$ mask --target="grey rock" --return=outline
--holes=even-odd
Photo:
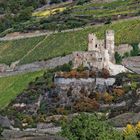
[[[4,117],[0,115],[0,125],[5,128],[12,128],[12,126],[10,120],[6,117]]]
[[[108,120],[108,122],[112,123],[114,127],[125,127],[128,123],[135,124],[140,120],[140,111],[139,113],[135,113],[129,112],[131,113],[125,113],[117,116]]]
[[[7,140],[12,139],[20,139],[26,137],[39,137],[42,136],[47,139],[45,140],[59,140],[60,138],[58,137],[58,139],[57,138],[57,137],[52,137],[54,139],[51,139],[49,132],[51,132],[51,136],[52,135],[57,133],[54,133],[54,130],[58,130],[59,129],[60,131],[60,128],[56,128],[58,127],[54,128],[51,128],[51,130],[49,129],[43,129],[41,130],[40,128],[40,131],[34,130],[27,130],[29,131],[25,130],[21,131],[14,130],[4,129],[4,131],[2,133],[3,138]]]

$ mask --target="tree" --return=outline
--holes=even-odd
[[[138,56],[140,52],[138,45],[139,44],[132,44],[133,50],[130,52],[131,56]]]
[[[62,130],[61,135],[66,137],[70,140],[122,140],[122,138],[121,134],[117,132],[109,125],[104,121],[103,120],[99,120],[95,115],[91,115],[85,114],[83,113],[73,118],[72,120],[68,121],[62,125]]]
[[[29,7],[23,10],[21,10],[21,11],[17,17],[18,22],[19,21],[24,20],[29,20],[31,16],[33,11],[33,7]]]

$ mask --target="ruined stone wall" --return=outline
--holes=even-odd
[[[73,62],[74,68],[76,68],[82,65],[85,67],[89,67],[90,68],[94,67],[95,68],[102,69],[103,67],[104,54],[97,51],[90,51],[86,52],[74,52],[73,55],[74,59],[73,57]]]
[[[68,63],[73,60],[73,54],[69,54],[71,55],[67,55],[63,57],[58,57],[51,59],[47,61],[43,61],[37,62],[32,63],[19,66],[16,66],[14,69],[14,70],[9,71],[9,68],[5,67],[4,71],[0,71],[0,77],[14,75],[22,73],[24,73],[36,71],[44,69],[50,69],[54,68],[58,66],[60,66],[64,64]]]
[[[122,44],[116,47],[115,48],[115,52],[117,52],[121,55],[122,55],[123,57],[124,53],[129,52],[133,49],[131,45],[127,44]]]
[[[100,51],[104,49],[105,47],[105,41],[103,40],[98,40],[95,34],[89,34],[88,37],[88,51]]]

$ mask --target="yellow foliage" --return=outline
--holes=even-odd
[[[103,99],[106,103],[108,103],[112,102],[113,98],[113,96],[106,92],[105,94],[104,92]]]
[[[136,124],[135,129],[136,132],[139,136],[140,134],[140,121]]]
[[[35,12],[31,15],[33,16],[42,17],[48,17],[48,16],[56,14],[58,12],[62,12],[67,9],[65,8],[67,7],[59,7],[61,8],[49,9],[42,11]]]
[[[140,135],[140,121],[134,126],[130,124],[127,124],[126,128],[124,130],[124,136],[133,135],[133,134],[136,135]]]
[[[133,125],[129,124],[127,124],[126,128],[124,130],[124,135],[126,136],[130,135],[135,134],[135,127]]]

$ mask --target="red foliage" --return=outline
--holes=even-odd
[[[92,111],[100,109],[99,108],[99,103],[94,99],[86,98],[82,98],[78,100],[74,105],[75,112],[76,111],[86,111],[84,112],[88,111]]]

